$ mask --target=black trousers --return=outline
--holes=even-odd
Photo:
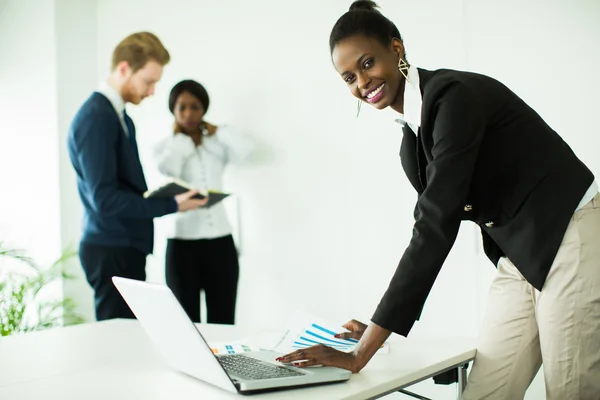
[[[238,254],[232,236],[227,236],[214,239],[184,240],[180,239],[168,239],[166,253],[166,281],[188,315],[195,322],[200,322],[200,293],[203,289],[205,294],[207,313],[207,323],[234,324],[235,320],[235,308],[239,273]]]
[[[145,267],[146,263],[146,254],[134,248],[107,246],[81,242],[79,249],[79,257],[88,282],[94,291],[96,319],[100,321],[115,318],[136,318],[114,285],[111,279],[113,275],[142,281],[146,279]]]

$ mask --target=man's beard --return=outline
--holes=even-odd
[[[136,94],[135,90],[133,89],[132,84],[131,86],[129,82],[124,85],[122,92],[122,95],[123,99],[127,104],[127,102],[138,105],[143,99],[143,97]]]

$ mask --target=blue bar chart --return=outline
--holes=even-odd
[[[292,347],[296,349],[304,348],[320,344],[326,345],[337,349],[341,351],[351,351],[358,341],[354,339],[343,339],[335,338],[335,334],[340,332],[335,332],[316,323],[312,323],[309,327],[302,332],[297,339],[294,340]]]

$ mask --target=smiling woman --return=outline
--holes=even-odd
[[[330,49],[334,65],[342,78],[348,86],[352,94],[359,99],[359,104],[363,101],[367,101],[379,109],[383,109],[389,106],[400,112],[402,105],[403,98],[402,94],[409,65],[406,60],[406,54],[400,33],[395,25],[380,13],[374,10],[374,3],[367,1],[358,1],[352,4],[348,18],[340,19],[333,29],[330,38]]]
[[[500,82],[480,74],[444,69],[430,71],[407,64],[404,45],[397,27],[379,12],[373,1],[356,1],[333,27],[329,41],[333,64],[355,98],[381,110],[389,107],[398,112],[404,135],[400,151],[402,167],[418,194],[412,238],[400,261],[396,271],[367,328],[347,327],[361,338],[353,353],[346,353],[324,346],[303,349],[282,357],[283,362],[300,362],[300,366],[329,365],[360,371],[392,332],[406,336],[419,316],[430,291],[455,241],[462,220],[472,221],[481,228],[484,251],[499,271],[492,287],[477,354],[463,399],[495,398],[503,399],[523,398],[525,391],[543,363],[548,397],[590,399],[600,393],[600,280],[600,195],[593,175],[557,133],[552,130],[531,107]]]

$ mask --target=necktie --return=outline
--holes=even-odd
[[[137,151],[137,145],[135,135],[135,128],[132,120],[127,114],[125,109],[123,112],[124,120],[126,125],[128,137],[129,141],[136,151]]]

